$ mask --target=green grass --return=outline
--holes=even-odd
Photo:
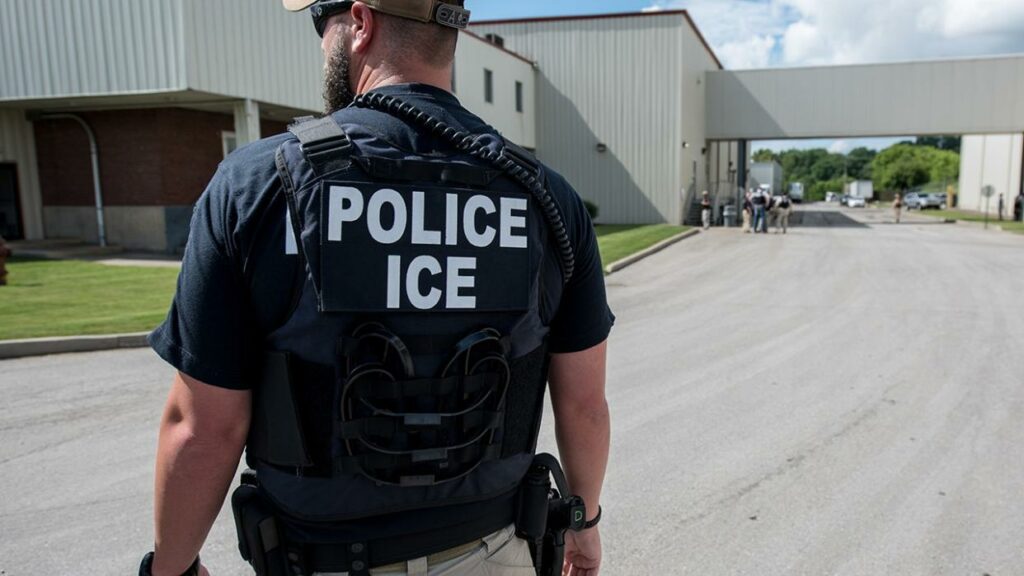
[[[146,331],[153,329],[164,319],[174,294],[178,270],[174,268],[117,267],[81,261],[16,258],[7,262],[9,285],[0,287],[0,340],[42,337],[106,334]],[[688,229],[687,227],[661,224],[640,226],[624,225],[605,225],[596,227],[603,266],[619,260]]]
[[[149,331],[160,323],[166,315],[175,290],[178,269],[171,268],[116,267],[80,261],[16,259],[8,262],[8,286],[0,286],[0,340],[41,337],[104,334]]]
[[[918,211],[921,215],[953,220],[959,220],[971,222],[985,222],[985,217],[984,213],[973,212],[953,209],[940,211],[926,210]],[[988,220],[990,224],[1000,226],[1004,230],[1024,234],[1024,222],[1005,220],[1000,222],[998,219],[990,216]]]
[[[651,246],[659,242],[689,229],[689,227],[663,224],[655,225],[599,225],[595,227],[602,259],[602,265],[605,266]]]

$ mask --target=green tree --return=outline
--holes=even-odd
[[[939,149],[931,149],[929,154],[930,174],[930,181],[936,183],[940,182],[945,185],[958,179],[959,175],[960,161],[960,157],[958,153],[951,151]]]
[[[880,190],[901,191],[928,183],[931,176],[931,164],[929,160],[930,153],[929,149],[917,147],[910,144],[900,143],[880,152],[873,161],[872,170],[875,187]]]
[[[915,145],[935,148],[939,150],[948,151],[959,153],[961,145],[961,136],[930,136],[918,137],[915,142]]]
[[[754,162],[758,163],[765,162],[771,162],[776,160],[775,153],[770,150],[766,149],[760,149],[754,153],[752,157]]]
[[[858,180],[872,180],[872,173],[871,166],[872,162],[877,155],[877,151],[863,147],[859,147],[850,151],[846,157],[847,161],[846,172],[852,178]]]

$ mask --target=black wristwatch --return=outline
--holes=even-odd
[[[598,513],[593,519],[584,523],[582,530],[586,530],[592,528],[597,525],[600,521],[602,516],[602,509],[599,505]]]
[[[139,576],[152,576],[152,565],[154,558],[154,552],[150,552],[145,555],[140,566],[139,572]],[[199,576],[200,564],[200,558],[197,556],[195,560],[192,564],[181,576]]]

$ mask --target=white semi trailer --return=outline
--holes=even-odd
[[[867,201],[874,198],[873,182],[868,180],[858,181],[850,182],[846,187],[846,195],[857,198],[862,198]]]

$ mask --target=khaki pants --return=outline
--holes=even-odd
[[[788,224],[791,211],[788,209],[779,209],[776,216],[776,228],[777,232],[780,228],[785,234],[788,229]]]
[[[745,209],[743,212],[743,227],[742,229],[744,233],[751,233],[751,215],[750,211]]]
[[[515,526],[509,526],[482,539],[475,547],[459,556],[434,564],[430,563],[428,558],[419,558],[405,562],[405,567],[387,566],[370,570],[373,576],[467,576],[471,575],[490,576],[536,576],[527,542],[515,536]],[[346,576],[348,573],[318,573],[317,576]]]

